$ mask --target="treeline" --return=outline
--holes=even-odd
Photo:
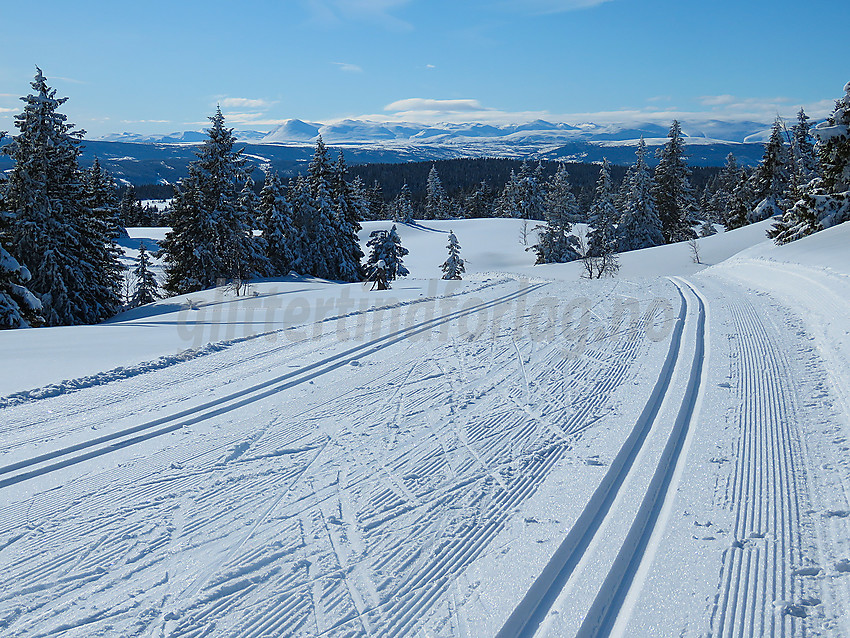
[[[385,203],[390,203],[406,182],[408,186],[412,203],[417,213],[425,207],[427,178],[432,166],[436,169],[448,196],[458,201],[463,201],[480,189],[482,182],[495,194],[499,193],[509,181],[511,172],[519,172],[525,160],[499,158],[465,158],[432,161],[401,163],[376,163],[350,166],[350,175],[360,177],[367,186],[372,187],[376,181],[380,184]],[[581,207],[589,208],[593,198],[600,164],[571,162],[568,164],[571,181],[571,188]],[[721,167],[693,167],[691,182],[699,193],[712,181]],[[548,179],[556,173],[563,162],[541,161],[541,178]],[[624,166],[610,165],[611,177],[616,187],[620,185],[628,169]],[[466,211],[466,216],[476,216]]]

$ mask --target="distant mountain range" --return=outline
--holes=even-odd
[[[494,125],[479,123],[446,123],[428,125],[405,122],[384,122],[368,120],[347,119],[326,124],[289,119],[269,132],[250,130],[235,131],[241,142],[266,144],[273,143],[314,143],[319,135],[329,144],[373,144],[380,143],[439,144],[463,143],[474,141],[483,145],[498,143],[511,143],[523,145],[560,143],[580,141],[593,142],[624,142],[635,141],[642,136],[648,140],[667,137],[668,127],[651,122],[627,125],[584,123],[575,125],[549,122],[541,119],[521,124]],[[683,132],[690,138],[699,138],[700,143],[725,142],[741,143],[764,142],[769,135],[771,125],[760,122],[748,121],[735,122],[707,119],[682,124]],[[148,143],[197,143],[204,139],[205,133],[201,131],[189,131],[160,135],[145,135],[125,132],[101,137],[101,141]]]
[[[605,158],[615,164],[632,164],[638,139],[643,136],[651,148],[666,143],[667,127],[653,123],[623,125],[590,123],[568,124],[537,120],[521,124],[495,125],[479,123],[426,125],[422,124],[349,119],[327,124],[290,119],[268,132],[248,130],[234,132],[250,160],[260,167],[272,167],[285,175],[304,170],[319,134],[330,147],[342,149],[349,164],[381,162],[391,163],[472,157],[497,157],[585,162],[597,162]],[[84,142],[82,164],[89,165],[95,156],[121,182],[134,184],[173,183],[186,174],[188,163],[195,159],[194,150],[207,136],[203,131],[186,131],[166,135],[116,134]],[[755,165],[763,155],[763,142],[769,136],[770,125],[759,122],[729,122],[708,120],[682,123],[691,165],[698,166],[721,166],[730,151],[744,165]],[[7,157],[0,155],[0,170],[7,170],[12,165]]]

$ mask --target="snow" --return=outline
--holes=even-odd
[[[0,634],[11,636],[378,635],[499,636],[841,636],[850,634],[850,396],[850,224],[840,225],[778,248],[764,238],[771,220],[698,240],[699,264],[687,243],[624,253],[615,278],[588,281],[580,263],[534,266],[520,219],[430,221],[398,226],[410,274],[385,291],[297,276],[255,282],[243,298],[219,289],[158,301],[95,326],[0,332],[0,433]],[[441,281],[449,230],[457,236],[466,268],[463,281]],[[123,240],[128,263],[142,242],[151,250],[168,229],[139,227]],[[367,222],[360,237],[391,227],[391,222]]]

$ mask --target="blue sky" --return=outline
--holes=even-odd
[[[705,1],[679,0],[284,0],[255,2],[162,0],[96,2],[43,0],[34,4],[0,0],[0,130],[11,130],[37,63],[60,94],[70,98],[64,109],[70,120],[94,136],[123,131],[167,132],[202,128],[219,102],[231,127],[268,131],[287,117],[322,122],[348,117],[419,121],[524,121],[540,117],[556,121],[659,121],[707,115],[724,119],[773,119],[777,113],[790,117],[802,104],[815,116],[826,114],[850,77],[846,51],[846,26],[850,21],[850,2],[814,0],[804,4],[783,0]]]

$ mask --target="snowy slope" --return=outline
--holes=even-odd
[[[850,479],[847,345],[850,224],[778,249],[764,240],[765,223],[700,240],[701,265],[683,244],[623,254],[618,278],[583,281],[578,264],[533,266],[517,220],[460,220],[399,227],[412,275],[383,292],[299,277],[255,283],[248,298],[213,290],[164,301],[126,313],[101,326],[0,333],[5,365],[0,380],[0,634],[12,636],[248,636],[844,636],[850,634]],[[451,228],[460,241],[468,275],[461,283],[435,280]],[[161,237],[162,229],[136,229],[127,243],[128,258],[141,240]],[[370,221],[362,237],[390,224]]]

